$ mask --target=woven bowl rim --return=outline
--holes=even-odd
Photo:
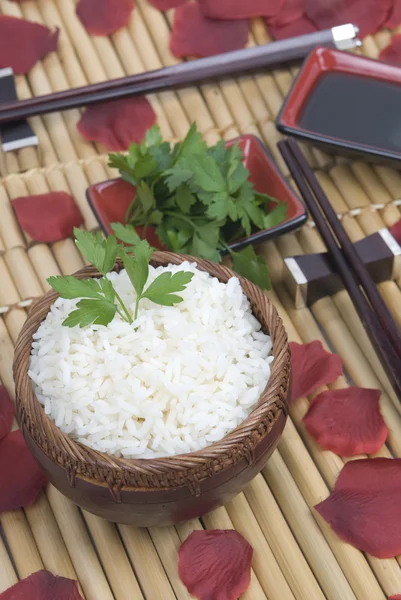
[[[33,304],[16,343],[13,366],[16,395],[17,417],[21,428],[51,461],[63,468],[72,482],[76,476],[113,487],[169,488],[184,484],[191,480],[199,480],[230,466],[245,457],[251,464],[255,447],[270,431],[282,412],[287,417],[287,398],[290,382],[290,351],[284,325],[274,306],[261,289],[245,278],[240,277],[226,266],[186,255],[156,251],[152,257],[151,264],[155,266],[181,263],[185,261],[196,262],[198,268],[226,283],[231,276],[239,277],[242,289],[249,300],[254,315],[268,331],[273,343],[274,358],[271,364],[270,378],[255,408],[241,424],[222,439],[198,451],[161,458],[142,458],[130,459],[120,458],[94,450],[68,437],[48,417],[33,391],[28,372],[32,337],[58,296],[57,292],[49,291]],[[99,277],[100,273],[93,267],[86,267],[74,274],[80,278]],[[112,270],[119,272],[123,267],[119,259]]]

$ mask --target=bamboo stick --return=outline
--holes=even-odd
[[[5,248],[9,249],[26,246],[22,235],[19,227],[11,204],[5,188],[0,185],[0,212],[1,216],[0,223],[0,234]],[[8,184],[14,179],[7,179]]]
[[[373,167],[378,176],[383,183],[386,187],[394,199],[401,197],[401,176],[399,172],[395,170],[382,165],[377,165]]]
[[[90,530],[95,545],[105,570],[106,574],[114,595],[117,600],[143,600],[144,597],[133,572],[115,525],[107,522],[83,510],[83,516]]]
[[[24,513],[22,510],[1,513],[1,522],[7,543],[12,555],[14,563],[20,578],[24,578],[39,570],[44,568],[44,566]]]
[[[46,495],[42,494],[33,505],[25,509],[26,517],[41,555],[45,568],[54,574],[76,580],[77,576],[64,543],[53,513],[48,502]]]
[[[161,559],[168,578],[178,600],[191,600],[191,596],[181,581],[178,575],[177,562],[177,554],[181,543],[177,533],[173,526],[166,526],[168,527],[157,528],[153,527],[149,528],[149,532],[154,544]]]
[[[79,509],[57,491],[53,486],[49,485],[47,489],[47,496],[65,544],[67,548],[76,572],[87,600],[113,600],[113,595],[102,569],[89,536],[86,531]]]
[[[79,57],[81,65],[85,73],[87,80],[91,83],[103,81],[107,78],[103,67],[96,52],[91,39],[86,30],[77,17],[75,13],[75,7],[74,3],[67,0],[56,0],[56,4],[62,23],[64,34],[69,37],[70,41]]]
[[[233,524],[224,507],[221,507],[207,514],[202,519],[208,529],[234,529]],[[251,573],[251,580],[249,588],[242,595],[244,600],[265,600],[268,598],[274,598],[265,594],[253,568],[252,568]],[[248,541],[253,545],[253,541],[250,537],[248,532],[247,537]],[[267,561],[265,561],[265,568],[266,570]]]
[[[263,474],[272,490],[293,530],[307,558],[312,565],[324,592],[328,598],[357,598],[363,600],[368,597],[384,600],[384,595],[373,574],[369,568],[363,555],[350,546],[339,540],[326,522],[316,514],[312,515],[306,502],[292,478],[287,466],[280,455],[276,452],[263,470]],[[326,544],[325,537],[330,541],[330,547]],[[294,512],[294,505],[298,507]],[[335,560],[334,555],[339,562]]]
[[[18,579],[6,548],[1,538],[0,539],[0,594],[7,589],[17,583]]]
[[[71,274],[83,268],[84,262],[72,239],[65,239],[53,244],[52,249],[60,269],[64,274]]]
[[[271,548],[283,574],[297,600],[321,600],[325,597],[304,555],[298,545],[282,514],[279,506],[262,475],[257,475],[245,489],[244,494],[265,536],[269,541]],[[232,506],[230,501],[226,507],[230,516]]]
[[[269,600],[278,600],[293,599],[294,596],[277,561],[271,548],[269,540],[265,537],[255,517],[245,496],[241,493],[229,503],[229,506],[224,509],[219,509],[221,514],[224,510],[230,519],[230,527],[234,528],[238,531],[250,542],[254,549],[253,568],[259,581]],[[209,528],[213,526],[204,517],[204,521]]]
[[[112,37],[113,43],[119,56],[125,71],[129,75],[137,74],[145,71],[144,66],[140,58],[129,34],[128,30],[125,28],[116,32]],[[164,112],[162,104],[156,94],[152,94],[147,96],[157,116],[157,121],[160,128],[162,137],[168,140],[174,136],[168,120]]]
[[[50,286],[46,281],[48,277],[55,275],[61,275],[57,264],[48,246],[41,244],[32,247],[28,251],[28,256],[41,282],[42,287],[45,292],[52,288]]]
[[[388,204],[392,199],[391,195],[379,178],[377,174],[371,166],[366,163],[363,163],[358,161],[351,164],[351,169],[357,180],[369,198],[371,203],[375,204],[380,197],[380,203]]]
[[[137,577],[147,599],[155,599],[162,594],[163,600],[175,600],[176,598],[163,566],[147,529],[141,529],[126,525],[119,525],[118,527],[124,543]]]

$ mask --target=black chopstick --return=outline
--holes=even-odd
[[[0,124],[6,123],[48,113],[82,107],[97,103],[152,93],[168,89],[170,90],[220,78],[280,66],[280,65],[305,58],[311,50],[319,46],[333,47],[339,49],[345,49],[359,46],[360,42],[357,38],[358,28],[349,23],[338,27],[254,47],[196,60],[153,71],[42,96],[0,106]]]
[[[401,357],[398,351],[398,343],[393,344],[393,338],[397,343],[398,328],[387,309],[386,322],[388,326],[391,319],[394,335],[390,336],[386,328],[382,325],[383,315],[379,316],[370,300],[369,294],[361,281],[361,277],[366,283],[366,277],[371,278],[362,262],[349,264],[344,256],[348,256],[346,248],[353,246],[334,212],[327,209],[329,201],[319,184],[313,172],[304,159],[298,145],[292,140],[279,142],[278,146],[283,157],[321,235],[336,268],[367,332],[390,379],[399,399],[401,400]],[[333,234],[323,215],[323,210],[335,234],[342,229],[340,236],[345,243],[341,243],[342,249]],[[364,275],[360,277],[361,270],[365,271]],[[336,222],[334,225],[333,212]],[[375,286],[372,280],[371,285]]]

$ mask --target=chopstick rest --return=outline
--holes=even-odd
[[[15,122],[4,124],[0,127],[1,145],[3,152],[9,152],[18,150],[30,146],[39,146],[39,140],[26,120],[23,119]],[[13,72],[11,67],[0,69],[0,106],[11,102],[18,101]]]
[[[318,253],[289,257],[285,259],[286,270],[285,277],[286,286],[292,297],[296,308],[309,307],[322,298],[336,293],[344,288],[343,282],[331,260],[328,253]],[[384,228],[377,232],[355,243],[354,247],[373,280],[376,284],[385,281],[398,279],[401,275],[401,247],[391,234],[388,229]]]

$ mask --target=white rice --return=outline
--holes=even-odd
[[[150,268],[148,284],[163,271],[188,270],[194,273],[193,279],[181,295],[185,301],[173,307],[163,307],[146,300],[141,301],[138,320],[131,326],[117,315],[108,326],[65,327],[61,324],[75,306],[76,301],[57,299],[34,336],[29,374],[36,394],[46,413],[63,432],[91,448],[117,456],[149,458],[179,454],[198,450],[222,438],[240,424],[254,407],[270,376],[271,339],[262,332],[236,277],[225,284],[197,269],[195,264],[184,263],[178,266]],[[108,275],[117,291],[133,314],[135,293],[126,273]]]

